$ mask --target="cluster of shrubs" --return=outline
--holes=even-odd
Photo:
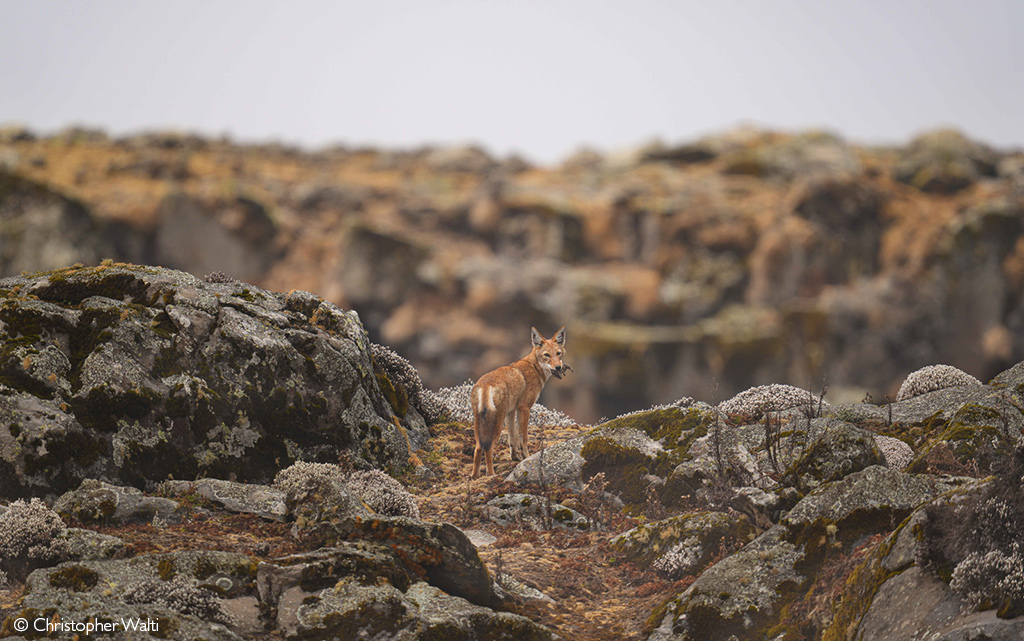
[[[908,400],[927,393],[953,387],[982,385],[981,381],[975,377],[953,366],[941,364],[923,367],[907,376],[897,394],[896,401]]]
[[[1024,496],[1021,492],[1021,480],[1024,476],[1024,446],[1018,446],[1011,457],[1004,461],[995,478],[980,491],[931,505],[925,510],[926,518],[918,550],[918,563],[930,568],[969,604],[978,609],[996,609],[999,617],[1010,618],[1024,613],[1024,551],[1020,548],[1024,538]]]
[[[375,512],[386,515],[419,518],[419,510],[415,497],[407,491],[401,483],[380,470],[349,471],[339,465],[333,464],[304,462],[300,461],[278,472],[274,481],[275,487],[290,494],[311,492],[334,483],[340,485],[351,494],[357,497]]]
[[[876,444],[879,448],[886,460],[887,466],[892,469],[899,470],[904,470],[914,457],[914,451],[907,443],[897,438],[876,434],[875,433],[874,438]]]
[[[183,614],[192,615],[205,620],[214,620],[229,624],[228,618],[221,608],[222,601],[213,591],[205,589],[181,575],[177,575],[168,581],[151,579],[138,582],[127,589],[122,596],[124,602],[130,604],[159,605]]]
[[[671,580],[677,580],[689,574],[700,559],[702,554],[702,543],[699,537],[691,536],[676,544],[654,562],[652,567],[661,574]]]
[[[39,498],[33,498],[29,501],[19,500],[10,504],[0,520],[0,572],[6,576],[3,580],[24,580],[32,570],[62,562],[71,556],[70,545],[66,537],[67,528],[58,514],[50,509]]]
[[[719,410],[728,416],[738,415],[754,420],[762,419],[767,412],[780,412],[794,408],[804,407],[811,416],[818,416],[831,410],[831,406],[809,391],[794,386],[782,384],[771,384],[753,387],[719,404]]]

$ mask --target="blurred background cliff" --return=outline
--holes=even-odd
[[[829,400],[885,399],[909,371],[946,362],[983,379],[1024,358],[1024,122],[1019,113],[1024,100],[1024,5],[1015,2],[821,3],[804,0],[773,2],[381,2],[47,2],[0,2],[0,122],[14,122],[0,131],[0,275],[113,259],[179,268],[201,276],[216,271],[273,290],[305,289],[359,312],[372,337],[410,359],[431,388],[460,384],[526,353],[531,324],[548,335],[566,324],[572,376],[547,387],[542,400],[583,422],[680,398],[723,399],[754,384],[780,382],[829,391]]]
[[[777,133],[743,128],[673,146],[651,145],[617,155],[582,151],[547,169],[471,147],[435,147],[398,151],[334,147],[316,151],[165,133],[112,138],[101,131],[74,128],[44,137],[10,126],[0,132],[0,268],[4,275],[114,259],[179,268],[201,276],[216,270],[272,290],[306,289],[359,312],[372,337],[410,359],[430,387],[456,385],[525,354],[531,324],[549,334],[565,323],[575,375],[546,389],[545,402],[584,422],[684,396],[726,398],[757,383],[786,382],[816,389],[827,383],[830,397],[892,394],[907,372],[931,363],[949,363],[985,379],[1024,357],[1024,153],[995,150],[950,130],[932,131],[898,147],[859,147],[825,132]]]

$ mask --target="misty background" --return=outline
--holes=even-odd
[[[1024,5],[1017,2],[751,2],[287,2],[6,2],[0,3],[0,122],[15,121],[46,132],[77,123],[119,133],[168,128],[254,141],[276,140],[309,146],[337,143],[407,148],[427,143],[477,143],[500,155],[517,153],[534,162],[552,163],[584,144],[607,150],[658,139],[676,142],[745,123],[780,129],[826,128],[860,143],[899,142],[935,126],[954,126],[971,137],[1003,148],[1024,143],[1024,65]]]

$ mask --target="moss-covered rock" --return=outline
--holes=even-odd
[[[255,593],[256,565],[248,556],[221,552],[176,552],[167,554],[143,555],[131,559],[66,562],[54,568],[37,570],[27,579],[25,595],[20,605],[3,623],[3,635],[7,636],[17,618],[52,618],[56,612],[63,621],[83,621],[118,622],[107,638],[120,640],[135,639],[197,638],[235,640],[242,638],[229,629],[232,620],[227,616],[225,606],[242,599],[251,599]],[[122,621],[129,619],[151,623],[136,630],[126,629]]]
[[[405,593],[389,584],[367,585],[343,579],[333,586],[308,597],[297,607],[295,621],[283,629],[286,638],[317,639],[352,638],[399,638],[415,641],[487,639],[497,641],[551,641],[557,637],[545,628],[519,615],[494,611],[452,596],[422,582],[412,585]]]
[[[336,460],[338,451],[349,450],[361,465],[399,469],[407,466],[410,441],[422,442],[425,425],[403,406],[393,385],[384,394],[369,355],[369,341],[357,316],[318,299],[297,305],[295,294],[275,294],[231,279],[208,283],[183,272],[151,267],[105,263],[97,267],[76,267],[0,280],[0,423],[0,478],[12,481],[0,484],[4,497],[67,491],[88,477],[140,487],[169,478],[235,477],[243,481],[268,481],[276,471],[296,460]]]
[[[287,497],[284,491],[265,485],[240,483],[216,479],[199,479],[195,481],[167,481],[160,485],[160,489],[175,496],[193,494],[231,512],[251,514],[270,520],[285,521],[288,514]]]
[[[1008,391],[990,393],[962,404],[942,427],[931,434],[907,468],[911,472],[984,476],[993,472],[1000,462],[1007,458],[1021,437],[1021,429],[1024,425],[1024,416],[1018,406],[1008,398]]]
[[[644,501],[647,489],[650,485],[649,478],[655,470],[655,458],[645,455],[640,449],[621,445],[609,437],[598,437],[588,441],[581,451],[584,462],[581,473],[582,480],[586,482],[598,474],[603,474],[607,484],[606,490],[617,495],[627,504],[637,504]]]
[[[922,567],[922,544],[927,536],[927,512],[937,505],[958,505],[984,495],[991,482],[979,482],[967,484],[916,509],[894,532],[889,535],[847,579],[843,597],[835,605],[831,624],[821,635],[822,641],[842,641],[853,638],[869,641],[909,641],[913,639],[932,638],[950,641],[957,639],[988,639],[1009,641],[1020,638],[1024,631],[1024,621],[1020,618],[1002,618],[995,609],[975,613],[966,608],[961,598],[952,591],[947,583],[951,567]],[[936,575],[947,574],[947,580]]]
[[[394,550],[411,576],[426,581],[451,594],[481,605],[490,605],[495,599],[491,578],[475,547],[461,530],[447,523],[431,523],[408,517],[379,515],[372,512],[337,480],[315,481],[288,491],[289,510],[295,519],[295,532],[332,546],[349,541],[361,541],[370,546],[384,545]]]
[[[829,561],[849,552],[872,535],[891,531],[918,506],[956,486],[952,481],[941,481],[929,476],[907,474],[879,466],[873,466],[839,480],[823,484],[799,502],[781,521],[740,550],[707,569],[688,589],[668,604],[665,617],[652,639],[682,641],[698,640],[725,641],[731,638],[770,639],[786,633],[781,618],[787,605],[804,599],[814,579]]]
[[[823,483],[837,480],[873,465],[886,465],[886,461],[871,432],[836,419],[813,419],[809,433],[804,434],[805,441],[803,449],[787,470],[786,476],[800,492],[806,493]]]
[[[586,461],[582,454],[584,447],[593,439],[602,439],[645,457],[656,457],[662,450],[661,446],[642,431],[626,427],[607,428],[603,426],[599,426],[581,435],[547,448],[528,457],[518,464],[505,480],[512,482],[538,484],[543,470],[545,483],[564,486],[580,492],[585,484],[583,477],[583,468]]]
[[[697,512],[643,524],[612,539],[611,546],[616,554],[616,559],[630,561],[643,568],[652,568],[668,578],[677,579],[687,575],[699,575],[716,556],[743,546],[754,537],[755,529],[747,519],[738,515],[719,512]]]
[[[591,524],[589,519],[575,510],[557,503],[544,504],[547,499],[536,495],[520,493],[500,494],[488,501],[482,510],[483,514],[497,525],[527,527],[536,530],[559,528],[581,530],[588,530]]]
[[[779,613],[787,596],[808,579],[797,566],[806,558],[801,549],[785,539],[786,530],[780,525],[768,530],[739,551],[710,567],[693,584],[668,606],[668,611],[659,630],[652,639],[725,641],[731,638],[758,638]]]
[[[179,521],[181,510],[178,503],[168,498],[144,496],[140,490],[112,485],[92,479],[85,479],[77,489],[66,493],[60,497],[54,505],[54,510],[63,517],[83,523],[93,523],[110,524],[128,522],[151,522],[155,519],[166,522]]]
[[[623,494],[623,501],[642,502],[647,483],[643,479],[643,475],[652,474],[664,478],[683,460],[689,458],[689,451],[696,441],[707,434],[708,427],[713,421],[711,407],[703,405],[689,408],[669,407],[637,412],[613,419],[581,435],[548,448],[525,459],[507,477],[508,482],[539,483],[541,473],[541,459],[546,483],[561,485],[580,492],[587,480],[602,471],[611,482],[608,491]]]

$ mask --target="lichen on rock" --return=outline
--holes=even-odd
[[[401,469],[407,465],[410,443],[422,443],[426,428],[422,421],[397,415],[374,377],[366,334],[357,316],[318,299],[297,305],[295,295],[269,292],[236,280],[207,282],[175,270],[111,263],[93,267],[79,266],[0,280],[1,304],[0,418],[11,429],[0,430],[0,474],[12,477],[2,490],[9,499],[38,489],[58,493],[75,488],[85,477],[140,487],[170,478],[235,477],[242,481],[267,482],[277,470],[296,460],[336,460],[338,451],[348,451],[366,467]]]

